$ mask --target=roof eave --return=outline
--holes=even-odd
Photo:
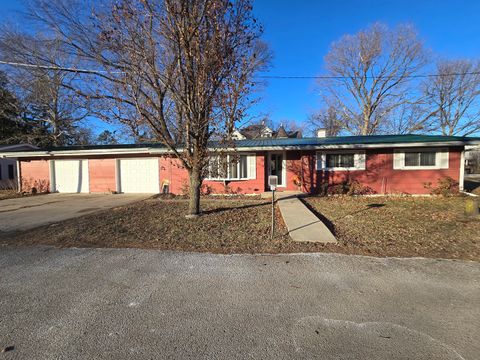
[[[0,157],[7,158],[15,158],[19,159],[24,158],[35,158],[54,157],[61,156],[63,157],[74,156],[78,157],[83,155],[94,156],[117,155],[142,154],[165,154],[169,152],[167,149],[147,148],[121,149],[115,148],[110,149],[101,149],[79,150],[68,150],[36,151],[10,152],[0,153]]]
[[[358,149],[381,148],[399,148],[422,147],[440,147],[464,146],[467,144],[463,141],[451,141],[447,142],[427,142],[405,143],[386,143],[364,144],[332,144],[310,145],[291,145],[279,146],[245,147],[237,147],[236,151],[274,151],[297,150],[311,150],[334,149]],[[480,140],[476,143],[480,144]],[[472,144],[470,141],[468,144]],[[232,147],[231,150],[235,150]]]
[[[329,144],[307,145],[292,145],[258,146],[242,146],[225,148],[221,148],[222,151],[241,151],[245,152],[260,151],[280,151],[338,149],[358,149],[381,148],[400,148],[423,147],[435,147],[475,145],[480,145],[480,140],[467,141],[469,142],[461,141],[425,142],[406,143],[385,143],[363,144]],[[118,155],[163,155],[172,153],[169,149],[145,147],[146,148],[118,149],[120,148],[102,149],[76,150],[28,151],[12,152],[0,153],[0,157],[5,158],[18,158],[16,159],[29,158],[62,157],[95,156]]]

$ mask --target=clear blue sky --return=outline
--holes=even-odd
[[[354,33],[372,23],[378,21],[384,22],[390,26],[405,22],[412,23],[416,26],[427,47],[444,57],[480,57],[480,1],[452,0],[338,0],[322,1],[256,0],[255,5],[255,12],[265,26],[265,39],[273,49],[274,55],[273,67],[270,71],[270,75],[318,75],[322,73],[323,59],[327,52],[331,43],[346,33]],[[269,85],[264,93],[262,102],[258,109],[271,114],[276,123],[287,120],[305,121],[309,113],[320,106],[318,97],[315,92],[315,82],[311,80],[279,80],[269,80]]]
[[[346,0],[342,1],[302,0],[255,0],[254,10],[265,28],[264,38],[270,45],[274,54],[273,66],[268,75],[318,75],[322,73],[323,58],[328,51],[330,43],[347,33],[354,33],[374,22],[381,21],[391,26],[406,22],[413,23],[417,28],[427,47],[442,57],[480,57],[480,0]],[[309,114],[320,106],[318,97],[315,93],[315,84],[313,80],[275,80],[271,79],[263,94],[263,99],[255,109],[255,112],[270,114],[275,123],[291,120],[299,122],[306,120]],[[0,22],[10,18],[21,8],[21,0],[0,0]]]

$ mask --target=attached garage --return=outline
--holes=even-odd
[[[119,159],[117,164],[118,178],[118,190],[122,193],[160,193],[159,168],[159,158],[135,158],[133,159]]]
[[[51,162],[51,182],[53,192],[68,193],[89,193],[89,181],[88,160],[55,160]]]

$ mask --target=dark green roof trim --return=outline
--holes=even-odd
[[[356,145],[379,144],[418,143],[441,142],[462,142],[466,144],[480,141],[480,138],[453,136],[429,135],[380,135],[358,136],[345,136],[318,138],[317,137],[305,138],[268,138],[237,140],[234,143],[237,148],[291,146],[299,147],[306,146],[335,145]],[[42,149],[48,151],[79,150],[125,149],[146,148],[156,148],[161,149],[167,147],[163,144],[159,143],[140,143],[138,144],[95,145],[68,146],[60,147],[53,147]],[[229,145],[222,145],[217,142],[211,142],[212,147],[224,147]]]
[[[480,141],[480,138],[476,138],[455,136],[427,135],[371,135],[367,136],[347,136],[316,138],[298,138],[264,139],[242,140],[236,142],[236,147],[264,147],[283,146],[287,147],[292,146],[300,147],[305,146],[340,145],[358,145],[381,144],[403,144],[416,143],[461,142],[466,144]]]
[[[366,147],[395,147],[412,145],[413,146],[427,146],[430,142],[432,146],[453,144],[451,146],[476,145],[480,144],[480,137],[474,137],[449,136],[433,135],[417,135],[409,134],[407,135],[381,135],[359,136],[345,136],[318,138],[317,137],[307,138],[267,138],[240,140],[234,142],[234,147],[246,151],[252,149],[263,150],[274,149],[278,150],[285,149],[314,149],[342,147],[353,147],[357,148]],[[117,150],[121,152],[138,149],[159,152],[168,152],[168,148],[164,144],[158,143],[140,143],[135,144],[95,145],[66,146],[62,147],[52,147],[35,150],[29,150],[28,153],[50,153],[84,151],[115,152]],[[231,144],[226,144],[218,142],[211,142],[211,148],[232,148]]]

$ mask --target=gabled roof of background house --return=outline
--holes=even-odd
[[[240,129],[239,128],[239,132],[248,139],[262,138],[266,131],[267,132],[272,132],[273,134],[273,131],[263,124],[253,124]]]
[[[293,150],[311,150],[351,148],[379,148],[445,146],[453,146],[476,145],[480,144],[480,138],[453,136],[429,135],[371,135],[369,136],[347,136],[315,138],[266,138],[239,140],[233,142],[234,146],[214,142],[210,144],[212,149],[227,148],[242,151]],[[158,143],[142,143],[137,144],[93,145],[88,145],[57,147],[20,151],[0,150],[0,157],[46,157],[54,155],[65,156],[121,154],[137,153],[146,154],[164,154],[170,152],[164,144]]]
[[[281,124],[276,134],[276,138],[287,138],[289,137],[285,129]]]
[[[253,124],[248,126],[247,126],[238,130],[245,138],[250,139],[280,138],[302,138],[302,132],[298,130],[296,131],[291,131],[287,132],[281,124],[277,131],[274,131],[264,124]],[[268,132],[271,136],[265,136]]]

